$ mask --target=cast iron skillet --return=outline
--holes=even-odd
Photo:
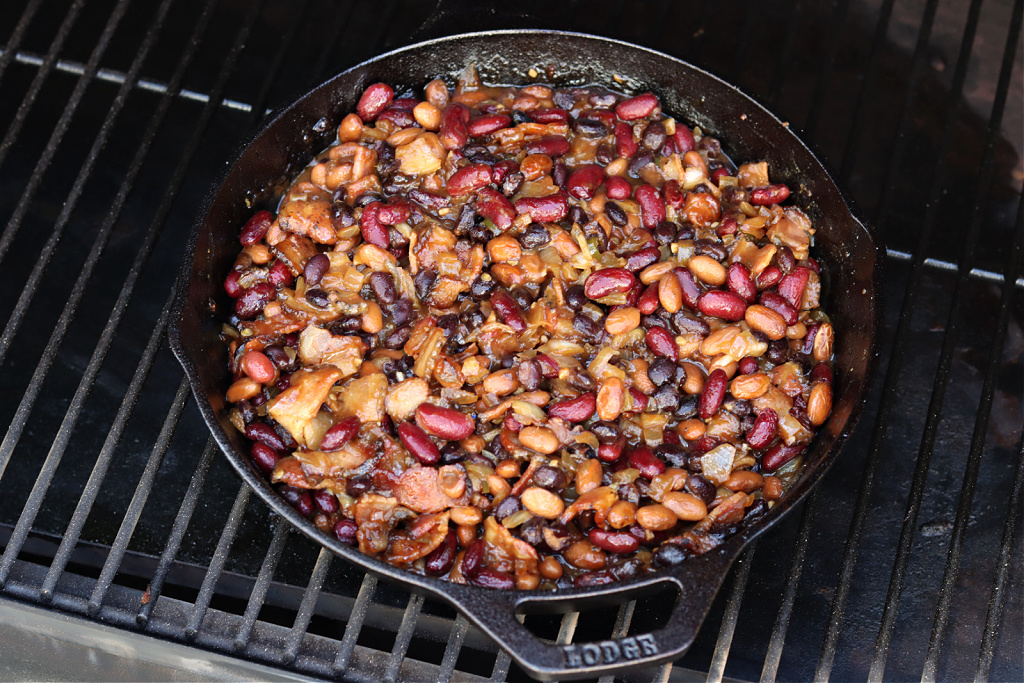
[[[529,30],[506,30],[457,35],[412,45],[380,56],[340,73],[278,114],[264,128],[251,137],[208,198],[191,235],[179,282],[170,340],[175,354],[183,365],[204,418],[215,439],[237,472],[274,510],[301,531],[348,561],[413,590],[447,600],[506,649],[526,671],[539,678],[568,678],[598,675],[675,659],[689,647],[729,567],[745,544],[774,524],[803,497],[834,460],[856,420],[866,392],[875,351],[881,254],[869,229],[857,219],[821,162],[779,119],[731,85],[695,67],[664,54],[622,42],[582,34]],[[223,395],[231,380],[218,334],[231,305],[221,285],[238,251],[237,231],[257,207],[273,209],[289,178],[332,141],[341,118],[353,109],[364,87],[377,81],[420,88],[439,74],[450,81],[471,62],[487,83],[526,84],[530,67],[541,73],[539,80],[556,85],[602,84],[630,94],[651,90],[660,97],[664,110],[719,138],[728,156],[739,161],[770,159],[773,182],[786,182],[817,228],[815,254],[829,275],[824,300],[837,332],[833,412],[806,453],[806,466],[801,476],[769,514],[704,555],[617,585],[547,592],[502,591],[454,584],[404,571],[367,556],[319,531],[280,497],[251,463],[245,438],[229,423]],[[617,603],[672,585],[681,595],[666,626],[649,634],[582,645],[559,646],[536,638],[514,617],[517,611],[565,611],[602,601]]]

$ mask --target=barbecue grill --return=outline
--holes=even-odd
[[[10,0],[0,12],[0,359],[0,643],[0,678],[71,678],[98,666],[97,678],[322,678],[363,680],[525,679],[501,648],[451,609],[364,575],[275,519],[218,454],[165,339],[174,284],[190,224],[233,147],[270,112],[346,66],[407,42],[434,10],[432,3],[386,0],[374,4],[273,0]],[[482,14],[475,22],[515,21],[624,39],[678,56],[729,80],[773,109],[820,151],[887,246],[884,329],[875,390],[842,456],[801,508],[750,545],[733,568],[691,650],[672,665],[622,674],[624,680],[1024,679],[1021,515],[1024,496],[1024,277],[1022,2],[928,2],[720,3],[596,1],[516,4],[516,14]],[[562,643],[581,643],[656,630],[668,616],[664,597],[652,596],[613,608],[524,619],[534,634]]]

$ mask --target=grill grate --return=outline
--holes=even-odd
[[[150,635],[195,657],[230,657],[256,677],[289,673],[355,680],[519,680],[525,676],[498,647],[451,609],[365,576],[275,520],[218,456],[164,337],[182,243],[201,199],[235,143],[275,105],[287,102],[334,71],[405,42],[431,11],[428,3],[386,0],[371,7],[326,1],[17,0],[0,12],[0,287],[0,426],[0,610],[15,601],[45,617],[75,615],[67,630],[105,623],[126,640]],[[889,254],[880,380],[843,456],[800,510],[748,548],[732,571],[692,649],[673,665],[623,675],[626,680],[1022,679],[1023,554],[1018,525],[1024,506],[1024,330],[1024,203],[1024,87],[1021,36],[1024,2],[845,0],[796,5],[772,0],[721,13],[718,3],[580,0],[554,5],[520,3],[546,26],[610,35],[673,53],[725,77],[778,111],[822,151],[883,237]],[[649,630],[659,614],[654,604],[636,601],[592,614],[526,618],[532,629],[561,643]]]

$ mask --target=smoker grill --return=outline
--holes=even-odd
[[[389,0],[364,5],[317,0],[9,0],[0,11],[0,366],[0,643],[0,678],[80,677],[86,666],[100,666],[99,678],[167,678],[524,679],[507,655],[450,608],[364,576],[272,517],[217,453],[163,336],[188,226],[234,145],[273,107],[290,101],[327,75],[408,40],[433,10],[431,3]],[[628,680],[1023,679],[1024,553],[1018,529],[1024,495],[1023,167],[1024,117],[1021,30],[1024,2],[772,2],[746,4],[594,1],[516,4],[534,25],[609,35],[671,53],[720,75],[772,107],[823,153],[888,248],[885,326],[876,391],[842,456],[801,509],[756,541],[735,565],[691,651],[672,666],[624,675]],[[615,609],[525,619],[535,634],[565,643],[649,632],[667,616],[662,600],[647,598]]]

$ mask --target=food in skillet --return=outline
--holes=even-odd
[[[819,265],[809,253],[815,228],[803,210],[786,204],[790,189],[772,182],[766,159],[733,166],[718,141],[665,115],[651,92],[627,98],[604,88],[486,87],[469,68],[452,92],[440,79],[427,84],[423,99],[374,83],[340,125],[337,139],[290,185],[275,214],[260,210],[240,231],[242,250],[224,284],[236,307],[224,330],[234,382],[227,391],[231,420],[252,442],[252,459],[291,504],[323,531],[393,565],[459,582],[491,587],[528,589],[611,583],[706,552],[739,528],[764,515],[799,473],[802,452],[831,411],[832,327],[820,306]]]

